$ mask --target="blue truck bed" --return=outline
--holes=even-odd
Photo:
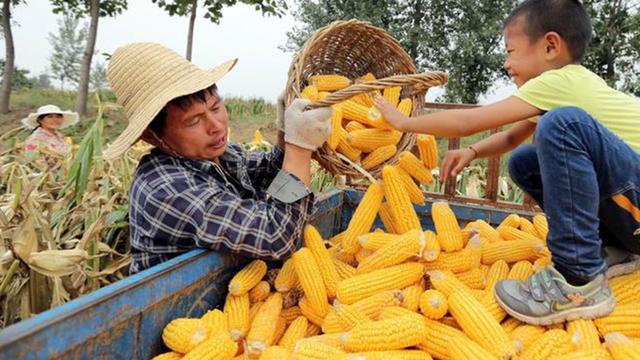
[[[52,358],[75,359],[148,359],[166,350],[161,339],[162,330],[169,321],[178,317],[199,317],[208,310],[223,305],[227,284],[231,277],[242,265],[242,260],[232,256],[203,250],[193,250],[169,261],[124,279],[0,331],[0,359],[48,359]],[[318,198],[318,210],[312,221],[325,238],[344,230],[362,196],[361,192],[347,190],[332,192]],[[512,211],[526,216],[530,213],[450,202],[451,207],[462,223],[482,218],[491,224],[497,224]],[[431,212],[431,200],[423,206],[416,207],[424,229],[432,229]]]

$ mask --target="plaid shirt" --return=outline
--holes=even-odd
[[[132,274],[196,248],[203,248],[219,251],[229,251],[244,256],[278,260],[287,257],[296,249],[304,227],[313,210],[313,195],[298,178],[281,169],[284,152],[277,146],[270,152],[257,152],[245,153],[238,144],[229,144],[226,152],[220,158],[221,166],[209,161],[192,160],[170,156],[156,149],[141,159],[131,184],[129,209],[131,246],[133,259],[130,269]]]

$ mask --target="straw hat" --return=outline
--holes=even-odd
[[[52,114],[61,114],[63,117],[63,122],[60,128],[68,127],[77,123],[79,119],[79,117],[77,113],[70,111],[65,111],[61,110],[58,106],[49,104],[39,107],[35,113],[31,113],[25,118],[21,120],[24,126],[30,129],[36,128],[40,125],[37,120],[39,116],[43,115]]]
[[[126,128],[106,149],[103,153],[104,159],[112,159],[124,153],[140,136],[154,118],[167,103],[173,99],[200,91],[214,84],[233,68],[238,59],[233,59],[221,64],[210,70],[202,70],[174,51],[155,43],[133,43],[118,48],[113,54],[109,62],[107,73],[108,80],[111,88],[115,94],[119,103],[124,109],[129,122]]]

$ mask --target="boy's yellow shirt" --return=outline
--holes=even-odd
[[[515,96],[543,111],[549,111],[559,107],[568,106],[579,107],[588,113],[638,152],[640,152],[640,100],[608,86],[604,80],[581,65],[570,64],[561,68],[547,71],[528,81],[518,89]]]

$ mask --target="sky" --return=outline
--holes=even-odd
[[[232,58],[240,58],[236,67],[217,84],[224,97],[262,98],[273,103],[284,88],[293,54],[277,49],[287,41],[286,33],[297,24],[290,14],[281,18],[264,16],[249,5],[239,4],[224,10],[220,24],[215,24],[204,18],[202,9],[196,19],[192,57],[192,61],[202,68],[207,69]],[[128,9],[116,17],[100,18],[96,46],[99,61],[106,62],[101,53],[111,53],[118,47],[131,42],[145,41],[160,43],[184,55],[188,28],[188,17],[173,17],[149,0],[129,0]],[[27,3],[13,7],[13,32],[16,56],[15,63],[19,68],[30,70],[30,75],[37,75],[48,70],[51,53],[48,34],[57,32],[57,20],[60,16],[53,13],[49,0],[27,0]],[[513,87],[501,86],[495,93],[481,99],[481,103],[494,101],[513,93]],[[442,90],[430,92],[428,99],[435,97]],[[0,57],[5,58],[4,46],[0,46]]]

